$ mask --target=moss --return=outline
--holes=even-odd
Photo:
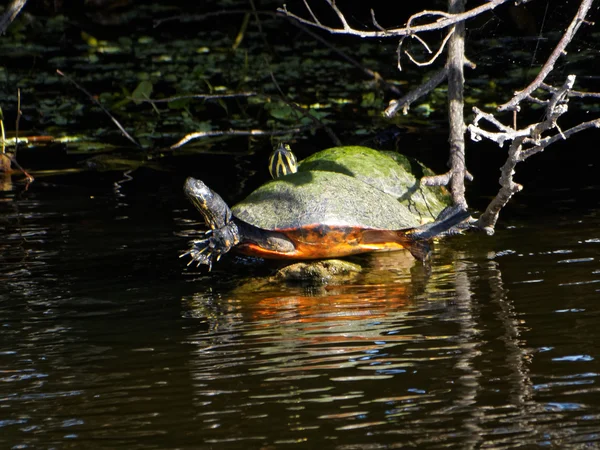
[[[325,171],[336,172],[351,176],[394,197],[412,210],[414,214],[420,218],[420,222],[426,222],[435,218],[441,210],[451,203],[450,197],[444,188],[421,186],[420,179],[426,175],[433,175],[432,171],[416,160],[396,152],[383,152],[360,146],[345,146],[331,148],[317,153],[307,158],[300,163],[299,171]]]
[[[291,228],[313,224],[343,225],[390,229],[398,229],[416,226],[434,219],[451,201],[441,188],[420,187],[419,179],[427,169],[416,161],[399,154],[391,155],[360,146],[348,146],[328,149],[317,153],[301,162],[298,172],[266,183],[234,208],[234,212],[240,219],[266,229]]]

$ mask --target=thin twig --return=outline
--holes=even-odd
[[[596,119],[590,121],[584,122],[550,137],[545,138],[539,142],[539,144],[533,147],[522,150],[521,156],[521,160],[525,160],[531,156],[544,150],[548,146],[560,140],[564,140],[577,133],[592,128],[600,128],[600,119]]]
[[[388,108],[384,111],[384,115],[389,118],[394,117],[401,108],[403,110],[403,114],[407,114],[410,105],[419,98],[424,96],[431,92],[445,80],[449,70],[445,67],[444,68],[435,73],[428,81],[420,85],[398,100],[394,100],[390,101]]]
[[[15,158],[18,150],[19,136],[19,129],[20,119],[22,115],[21,106],[21,101],[20,88],[18,88],[17,91],[17,114],[15,122],[15,149],[14,154],[15,152]]]
[[[417,34],[414,34],[410,36],[410,37],[417,40],[419,42],[424,46],[428,54],[432,54],[433,53],[431,49],[424,39],[422,38]],[[406,50],[405,53],[407,53]]]
[[[254,17],[257,27],[266,50],[272,55],[274,55],[273,49],[267,39],[262,26],[262,22],[260,18],[259,12],[256,7],[254,0],[249,0],[252,9],[252,13]]]
[[[221,136],[275,136],[301,132],[312,127],[296,127],[291,129],[270,131],[257,129],[255,130],[223,130],[215,131],[195,132],[187,135],[179,141],[168,148],[171,150],[175,150],[181,147],[191,141],[202,138]]]
[[[307,27],[280,12],[264,11],[257,10],[255,15],[266,15],[278,18],[287,19],[290,23],[298,28],[302,31],[320,42],[331,50],[336,53],[343,59],[360,70],[380,84],[386,89],[397,95],[401,94],[400,90],[393,84],[385,80],[379,73],[368,68],[346,53],[337,48],[320,36],[312,31]],[[202,15],[182,16],[175,16],[159,20],[155,22],[155,27],[165,22],[176,20],[185,21],[201,21],[222,15],[227,15],[246,14],[251,11],[248,10],[235,9],[237,10],[226,10],[207,13]],[[307,8],[317,24],[321,24],[320,23],[306,2],[306,0],[304,0]]]
[[[303,0],[303,2],[309,13],[316,24],[321,25],[321,23],[313,12],[308,3],[307,0]]]
[[[351,28],[347,22],[345,16],[337,6],[334,0],[326,0],[327,2],[337,15],[343,26],[343,29],[348,31],[352,29]]]
[[[386,89],[397,95],[400,95],[400,90],[394,85],[385,80],[379,73],[368,68],[352,57],[348,54],[337,48],[322,37],[308,28],[296,21],[289,21],[295,26],[305,33],[317,40],[334,52],[343,59],[363,72],[368,76],[374,79],[375,82],[381,84]]]
[[[556,62],[561,55],[566,54],[565,49],[570,42],[581,25],[585,20],[587,14],[592,5],[593,0],[582,0],[579,8],[575,16],[552,53],[532,83],[521,91],[517,92],[515,96],[508,102],[498,107],[498,111],[513,110],[518,110],[520,102],[531,95],[541,84],[553,69]]]
[[[295,111],[299,113],[313,122],[316,126],[324,129],[329,136],[332,141],[334,145],[339,146],[343,145],[341,141],[330,127],[326,125],[320,120],[316,117],[311,114],[303,108],[292,102],[288,100],[285,94],[278,83],[274,74],[271,70],[270,72],[270,76],[274,85],[280,94],[280,99],[287,105]]]
[[[446,44],[453,34],[455,30],[455,27],[452,27],[445,37],[438,49],[435,55],[434,55],[428,60],[424,62],[419,62],[414,59],[406,50],[405,53],[414,64],[420,67],[430,65],[437,59],[445,48]],[[418,36],[414,35],[410,37],[416,38],[420,41],[425,45],[426,45]],[[431,50],[426,46],[427,50],[431,53]]]
[[[35,179],[32,175],[27,172],[18,162],[14,156],[9,154],[4,154],[5,157],[8,157],[11,162],[17,169],[21,171],[26,178],[28,183],[32,183]]]
[[[549,145],[560,140],[566,139],[574,134],[589,128],[600,128],[600,119],[588,121],[563,131],[557,123],[559,117],[567,112],[570,94],[575,82],[575,75],[569,75],[561,88],[555,88],[552,96],[547,102],[545,117],[541,122],[529,125],[521,129],[512,128],[504,125],[490,115],[475,108],[476,117],[473,124],[468,127],[472,140],[479,140],[485,138],[492,140],[501,146],[507,141],[511,141],[506,162],[501,169],[500,190],[478,220],[478,226],[490,234],[494,234],[494,228],[501,210],[514,194],[522,190],[523,186],[514,182],[513,177],[517,164],[542,151]],[[478,124],[481,119],[485,119],[501,131],[493,132],[481,129]],[[556,133],[551,136],[541,137],[545,132],[556,128]],[[523,148],[525,144],[531,147]]]
[[[318,23],[313,20],[305,19],[295,14],[288,11],[285,5],[276,11],[299,22],[309,26],[319,28],[333,34],[344,34],[357,36],[365,38],[384,38],[406,36],[421,32],[439,30],[475,17],[484,12],[492,10],[511,0],[491,0],[479,6],[460,14],[451,14],[440,11],[423,11],[411,17],[410,22],[415,19],[427,15],[434,15],[444,17],[436,21],[422,25],[388,29],[384,32],[379,30],[375,31],[363,31],[351,28],[347,24],[344,17],[342,24],[345,25],[341,28],[331,27]],[[334,10],[338,16],[342,20],[343,15],[339,9],[335,6]]]
[[[573,91],[569,91],[569,97],[582,98],[600,98],[600,93],[596,92]],[[542,82],[539,87],[540,88],[549,91],[551,94],[559,90],[555,87]]]
[[[3,113],[1,107],[0,108],[0,141],[1,139],[0,146],[0,154],[5,154],[6,141],[6,137],[3,118]]]
[[[81,91],[86,94],[91,101],[101,108],[104,113],[108,115],[108,116],[124,135],[128,139],[134,144],[138,147],[142,147],[123,127],[111,113],[93,96],[84,88],[71,78],[65,74],[61,71],[57,69],[56,72],[60,75],[64,77]]]
[[[372,22],[375,27],[376,28],[384,33],[387,31],[377,22],[377,21],[375,17],[375,13],[373,9],[370,10],[371,14]]]
[[[20,12],[25,5],[28,0],[13,0],[7,7],[5,12],[0,17],[0,35],[4,34],[8,27]]]
[[[171,102],[188,99],[200,99],[204,100],[221,99],[245,97],[249,97],[261,95],[255,92],[244,92],[240,93],[220,94],[194,94],[177,96],[160,99],[135,99],[139,102],[156,103],[164,103]]]

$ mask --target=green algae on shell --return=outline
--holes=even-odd
[[[266,183],[251,194],[244,200],[232,208],[234,215],[245,222],[270,230],[298,228],[312,224],[333,225],[342,225],[380,229],[399,229],[415,227],[434,219],[442,209],[450,204],[450,197],[440,187],[422,187],[418,179],[427,169],[419,163],[400,154],[384,153],[361,146],[348,146],[328,149],[317,153],[302,161],[297,172]]]

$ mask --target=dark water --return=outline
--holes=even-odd
[[[599,321],[600,261],[600,208],[581,210],[550,206],[537,220],[513,221],[493,237],[466,236],[437,247],[430,274],[399,253],[363,259],[370,267],[366,276],[342,285],[267,287],[259,290],[243,281],[242,275],[253,268],[231,260],[222,262],[211,275],[187,267],[178,257],[187,240],[180,236],[197,217],[180,194],[180,180],[162,180],[150,187],[132,182],[113,187],[111,180],[72,184],[36,182],[25,191],[19,186],[0,195],[0,327],[0,448],[117,448],[138,449],[213,448],[334,448],[338,449],[421,448],[600,448],[600,332]]]

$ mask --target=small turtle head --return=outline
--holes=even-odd
[[[285,144],[281,144],[278,148],[274,150],[269,159],[269,172],[274,179],[281,177],[288,174],[297,172],[297,160],[289,145]]]

